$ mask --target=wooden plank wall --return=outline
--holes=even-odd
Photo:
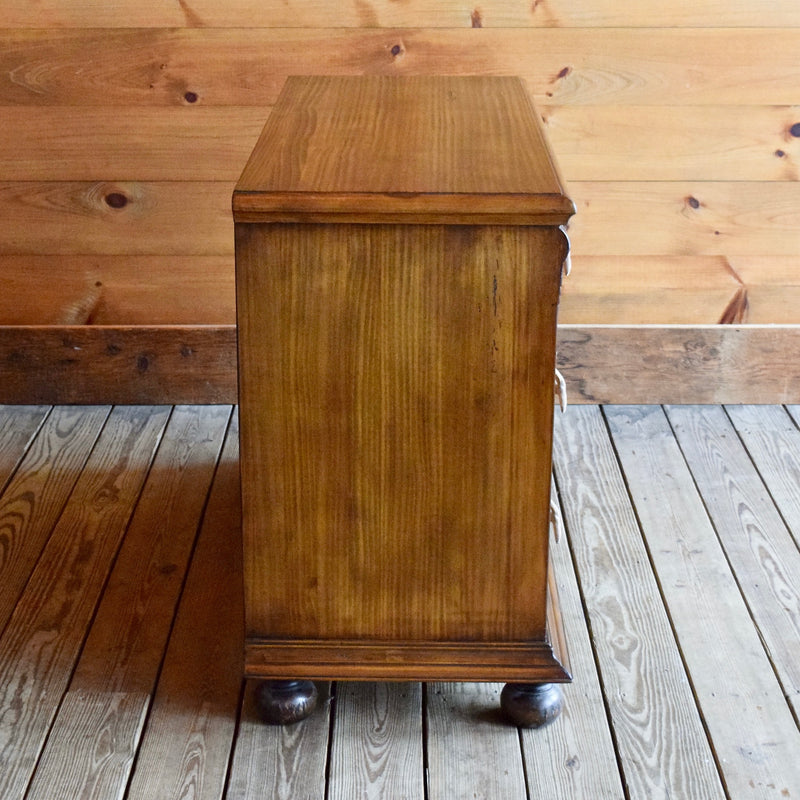
[[[337,4],[306,0],[123,0],[111,4],[90,0],[3,0],[0,14],[0,325],[228,325],[234,322],[231,190],[286,76],[293,73],[520,74],[535,98],[578,212],[571,226],[573,274],[565,286],[560,322],[592,325],[758,323],[800,324],[800,6],[793,0],[774,0],[766,6],[746,0],[645,0],[632,4],[618,0],[361,0]]]

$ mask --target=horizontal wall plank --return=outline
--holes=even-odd
[[[251,107],[146,108],[32,106],[0,108],[0,181],[62,181],[191,180],[236,182],[269,115],[269,108],[255,106]]]
[[[800,182],[572,182],[567,187],[578,211],[568,225],[574,255],[647,255],[776,255],[793,256],[800,252]]]
[[[0,325],[81,325],[234,324],[235,317],[234,260],[231,254],[220,256],[91,256],[74,255],[48,256],[34,255],[0,256],[0,273],[3,277],[3,289],[0,293]]]
[[[745,321],[731,314],[745,289],[725,258],[720,256],[609,256],[574,256],[570,277],[563,281],[558,320],[563,324],[707,324]]]
[[[3,276],[3,291],[0,295],[0,325],[135,325],[234,324],[235,316],[234,261],[232,254],[217,256],[52,256],[0,255],[0,272]],[[575,256],[570,278],[564,282],[558,319],[563,323],[620,324],[708,324],[720,322],[769,322],[800,323],[800,257],[740,257],[733,266],[723,256]],[[765,319],[764,298],[774,298],[783,318]],[[742,305],[742,292],[748,301],[736,312],[736,304]],[[35,294],[37,302],[33,306],[28,299]]]
[[[3,291],[0,295],[0,325],[222,325],[235,323],[234,261],[231,255],[211,256],[0,256]],[[558,319],[564,324],[706,324],[721,322],[800,324],[800,256],[741,256],[730,259],[719,256],[577,256],[573,260],[572,275],[564,282]],[[29,303],[35,293],[36,304]]]
[[[307,27],[550,27],[651,26],[678,27],[751,26],[778,25],[783,27],[800,26],[800,10],[794,0],[772,0],[768,12],[750,0],[681,0],[668,4],[655,0],[642,0],[634,4],[622,4],[616,0],[550,0],[546,4],[524,0],[483,0],[479,5],[455,1],[407,0],[401,3],[384,0],[370,3],[332,4],[320,1],[283,0],[230,0],[222,4],[214,0],[194,0],[190,3],[164,3],[157,0],[118,0],[113,4],[88,1],[66,3],[61,0],[41,0],[34,4],[27,0],[5,0],[0,11],[0,27],[40,28],[45,27]]]
[[[232,254],[234,245],[231,205],[232,183],[154,182],[20,182],[0,183],[0,254],[63,254],[170,255],[183,254],[210,255]]]
[[[26,106],[0,108],[0,180],[150,180],[237,181],[269,113],[268,106],[160,108]],[[549,139],[565,178],[570,181],[620,180],[705,180],[796,181],[800,176],[800,138],[790,132],[800,121],[799,106],[545,106],[540,107]]]
[[[564,104],[685,105],[795,105],[800,73],[795,29],[774,27],[761,29],[597,28],[416,29],[214,29],[198,28],[0,30],[0,105],[144,106],[149,105],[272,105],[287,74],[507,74],[524,76],[538,102]]]
[[[0,325],[223,325],[235,323],[234,258],[231,254],[218,256],[90,256],[73,255],[29,256],[0,256],[3,291],[0,295]],[[573,260],[572,274],[563,284],[559,320],[564,324],[710,324],[718,322],[800,324],[800,256],[742,256],[730,259],[720,256],[577,256]],[[36,304],[29,303],[35,293]]]
[[[660,404],[711,403],[800,403],[800,366],[796,358],[800,343],[800,326],[711,325],[707,326],[597,326],[565,325],[558,328],[558,366],[567,381],[570,403]],[[33,403],[235,403],[237,399],[236,354],[236,330],[234,326],[153,326],[113,327],[93,326],[0,327],[0,403],[14,404]]]
[[[800,122],[800,106],[620,106],[548,106],[539,108],[546,123],[545,130],[567,181],[609,181],[632,180],[665,181],[687,180],[700,181],[797,181],[800,177],[800,137],[791,133]]]
[[[800,252],[792,256],[777,257],[761,256],[743,256],[732,259],[732,266],[747,288],[748,303],[747,322],[762,324],[800,324]]]
[[[233,182],[0,182],[0,254],[224,255],[233,254],[233,226],[230,206]],[[574,255],[778,255],[793,256],[800,252],[800,182],[572,182],[567,187],[578,209],[569,226]]]

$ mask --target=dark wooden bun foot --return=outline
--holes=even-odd
[[[289,724],[305,719],[313,712],[317,704],[317,689],[313,682],[306,680],[274,680],[261,683],[256,690],[257,708],[262,719],[269,724]]]
[[[558,684],[550,683],[542,684],[506,684],[501,693],[501,707],[509,719],[519,726],[527,728],[538,728],[549,724],[559,716],[563,708],[563,692]]]

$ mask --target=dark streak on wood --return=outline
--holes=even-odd
[[[746,320],[749,307],[749,300],[746,287],[740,287],[736,292],[728,305],[723,312],[719,320],[719,324],[743,324]]]

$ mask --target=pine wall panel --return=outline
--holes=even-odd
[[[566,324],[635,324],[800,323],[800,5],[793,0],[756,4],[749,0],[640,0],[488,0],[469,4],[451,0],[356,0],[342,4],[308,0],[37,0],[5,0],[0,6],[0,224],[0,325],[221,325],[233,323],[233,230],[229,203],[233,187],[287,74],[518,74],[534,96],[578,213],[570,227],[574,272],[565,285],[560,320]]]

